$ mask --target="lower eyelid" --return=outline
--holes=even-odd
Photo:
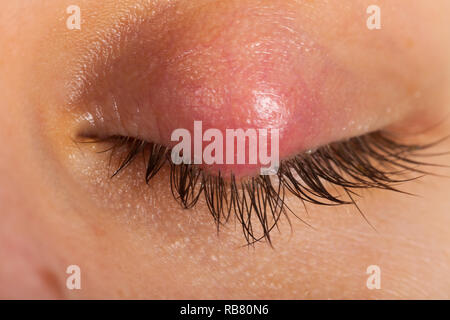
[[[169,149],[155,144],[132,138],[115,137],[110,152],[121,148],[118,170],[113,175],[126,170],[127,166],[142,155],[147,162],[145,176],[148,183],[159,171],[164,164],[169,165],[170,187],[175,198],[184,208],[190,209],[196,206],[200,198],[205,202],[216,223],[224,223],[234,216],[241,223],[246,241],[251,244],[261,240],[271,241],[270,233],[282,217],[291,213],[284,200],[285,195],[290,194],[302,201],[318,205],[336,205],[355,204],[354,199],[359,190],[366,188],[375,188],[401,192],[397,187],[398,183],[405,182],[426,172],[419,166],[427,163],[415,160],[413,155],[433,146],[433,144],[423,146],[402,144],[393,140],[381,132],[374,133],[325,146],[309,154],[305,154],[283,161],[278,175],[273,177],[259,176],[238,180],[232,175],[228,178],[206,172],[193,165],[178,165],[170,164]],[[252,220],[260,221],[258,227],[252,226]],[[404,176],[407,171],[410,176]],[[151,159],[152,150],[154,155]]]

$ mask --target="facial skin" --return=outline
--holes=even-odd
[[[367,8],[372,2],[360,0],[340,2],[291,0],[276,1],[229,0],[163,1],[77,1],[83,18],[82,30],[68,30],[66,9],[73,1],[14,1],[0,2],[0,94],[2,98],[0,124],[0,298],[75,298],[224,299],[337,299],[450,298],[450,220],[450,179],[431,175],[401,185],[401,190],[418,196],[375,190],[361,190],[358,205],[377,231],[373,230],[353,206],[331,207],[309,205],[307,214],[301,202],[292,198],[291,209],[315,229],[292,217],[292,230],[286,220],[272,233],[274,249],[262,242],[245,248],[241,229],[232,221],[218,232],[205,204],[183,211],[171,196],[166,168],[147,186],[140,160],[112,180],[108,154],[100,153],[102,145],[74,143],[88,129],[98,134],[130,134],[135,129],[156,140],[155,127],[170,133],[172,124],[192,123],[194,119],[184,99],[190,92],[190,79],[201,87],[217,89],[213,105],[224,95],[219,89],[230,88],[235,101],[229,104],[241,120],[258,122],[258,115],[250,107],[251,93],[269,83],[282,92],[297,79],[297,71],[286,76],[287,64],[281,53],[303,55],[292,64],[301,71],[305,87],[321,100],[318,119],[305,115],[311,128],[323,127],[307,139],[298,133],[285,135],[286,154],[385,128],[415,143],[426,143],[445,137],[450,131],[448,116],[450,101],[450,3],[445,0],[380,1],[382,29],[370,31],[366,28]],[[276,29],[261,27],[278,19],[289,22],[294,31],[291,39],[313,39],[310,55],[289,46],[290,32],[276,34]],[[104,36],[113,42],[116,28],[138,37],[134,42],[121,38],[123,33],[115,34],[125,45],[117,49],[102,43],[111,54],[110,60],[100,55],[92,58],[97,41]],[[133,97],[142,98],[144,86],[157,96],[144,112],[159,121],[142,123],[130,104]],[[228,52],[236,69],[269,70],[265,81],[233,76],[217,52]],[[77,264],[81,269],[82,290],[66,289],[66,267]],[[381,290],[368,290],[366,269],[372,264],[381,267]],[[236,118],[217,110],[205,108],[192,113],[205,119],[218,116],[225,125]],[[109,92],[121,97],[123,124],[112,116]],[[159,61],[194,49],[194,54],[163,69]],[[96,118],[94,127],[86,126],[86,111],[95,115],[94,101],[100,107],[105,123]],[[259,52],[253,51],[245,44],[259,42],[267,46],[270,69]],[[155,22],[138,32],[129,17],[143,17]],[[158,59],[153,73],[145,74],[151,64],[146,50],[154,50]],[[424,159],[431,163],[450,164],[449,154]],[[437,153],[450,150],[450,141],[445,141],[428,152]],[[447,168],[427,167],[428,172],[448,176]],[[286,98],[284,114],[296,114],[297,110]],[[79,80],[90,80],[88,89],[76,86]],[[235,12],[240,13],[239,23],[227,28],[236,19]],[[210,42],[215,39],[210,52],[202,47]],[[116,62],[108,71],[103,70],[111,61]],[[141,45],[144,38],[154,43]],[[88,74],[82,63],[92,68]],[[208,98],[200,93],[201,103]]]

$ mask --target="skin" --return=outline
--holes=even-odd
[[[216,52],[228,48],[238,69],[248,66],[255,71],[267,70],[267,77],[282,91],[296,80],[297,72],[286,75],[287,62],[279,58],[279,52],[297,53],[298,48],[283,46],[289,35],[275,36],[272,29],[265,30],[260,19],[279,20],[278,12],[286,16],[295,12],[293,24],[320,45],[319,54],[305,55],[293,64],[293,70],[304,70],[304,85],[321,99],[316,108],[319,121],[308,120],[304,127],[319,132],[310,136],[286,130],[282,143],[286,156],[342,138],[357,136],[383,127],[413,143],[436,141],[450,133],[448,114],[450,102],[450,28],[448,23],[449,3],[445,0],[430,1],[412,0],[393,4],[389,1],[377,1],[382,11],[382,30],[369,31],[366,27],[368,1],[348,1],[345,5],[319,1],[281,0],[275,9],[269,1],[174,1],[178,10],[163,11],[168,1],[77,1],[82,10],[82,31],[66,29],[66,9],[73,1],[16,1],[0,3],[0,107],[3,115],[0,119],[0,258],[0,298],[58,298],[243,299],[375,299],[450,298],[450,223],[448,193],[450,189],[450,179],[431,175],[403,184],[400,189],[418,196],[373,190],[363,190],[357,203],[377,232],[350,206],[327,208],[308,204],[308,213],[297,199],[289,199],[292,210],[315,228],[291,217],[292,228],[284,219],[273,236],[274,249],[263,242],[247,249],[240,228],[232,221],[218,233],[204,203],[189,211],[182,210],[171,196],[166,168],[148,186],[143,182],[144,168],[139,160],[114,179],[110,179],[109,155],[97,152],[105,149],[105,145],[74,143],[82,135],[132,134],[139,129],[146,138],[164,142],[165,132],[194,120],[183,97],[191,92],[184,85],[189,77],[185,71],[188,67],[198,71],[199,86],[218,89],[217,100],[225,95],[219,91],[229,84],[234,99],[230,106],[239,120],[218,110],[207,109],[192,113],[225,127],[231,122],[238,127],[250,119],[259,126],[287,126],[301,108],[283,100],[282,115],[270,112],[269,123],[262,123],[251,103],[251,92],[268,83],[248,81],[242,74],[234,78]],[[208,60],[200,59],[205,51],[149,75],[137,71],[149,66],[145,50],[130,59],[133,43],[112,52],[118,56],[118,64],[101,78],[81,73],[79,65],[87,59],[96,71],[103,71],[102,55],[92,63],[90,47],[99,34],[104,34],[138,2],[146,19],[154,10],[157,23],[138,34],[155,42],[146,49],[160,52],[159,61],[210,42],[214,31],[219,32]],[[130,103],[132,95],[146,100],[144,87],[156,93],[166,90],[173,93],[159,96],[143,112],[147,122],[137,118]],[[242,48],[247,42],[269,39],[270,53],[277,59],[271,68],[258,60],[259,54]],[[66,268],[70,265],[79,265],[82,273],[82,290],[66,289]],[[366,268],[377,264],[381,269],[381,290],[368,290]],[[120,100],[122,124],[114,116],[105,94],[112,91]],[[86,120],[86,111],[95,114],[94,101],[103,107],[104,125],[96,118],[92,127]],[[227,29],[236,7],[242,12],[242,25]],[[450,163],[450,155],[442,155],[425,160],[442,164]],[[444,141],[429,152],[444,152],[450,150],[450,141]],[[75,86],[79,75],[91,81],[90,89]],[[448,176],[448,168],[428,167],[430,173]],[[125,21],[122,26],[130,26],[131,34],[137,32],[132,23]],[[125,81],[135,73],[141,81]],[[174,41],[160,43],[169,33]],[[263,13],[262,18],[252,15],[253,10]],[[160,112],[171,106],[173,112]],[[200,93],[201,102],[208,97]],[[154,133],[157,125],[161,136]],[[202,25],[195,24],[201,16]]]

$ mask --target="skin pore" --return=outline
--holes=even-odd
[[[67,8],[73,1],[30,1],[19,0],[0,3],[0,89],[1,101],[0,140],[0,298],[138,298],[175,299],[450,298],[449,178],[429,175],[401,185],[400,189],[416,196],[378,190],[361,190],[358,204],[376,231],[364,220],[354,206],[331,207],[308,205],[308,213],[299,200],[291,199],[291,209],[314,228],[293,217],[291,228],[285,219],[272,234],[274,249],[263,242],[247,249],[239,225],[231,220],[219,233],[204,203],[185,211],[172,198],[166,168],[146,186],[142,161],[137,161],[112,180],[108,157],[103,144],[81,144],[74,141],[83,133],[132,135],[137,129],[150,140],[163,140],[174,127],[186,127],[198,118],[225,127],[232,121],[239,127],[249,119],[258,127],[266,120],[285,130],[286,155],[384,127],[413,143],[426,143],[445,137],[450,131],[450,123],[447,119],[450,101],[450,34],[448,1],[377,1],[382,13],[382,29],[371,31],[366,28],[367,10],[372,1],[345,1],[345,5],[323,0],[254,1],[250,0],[101,1],[79,0],[83,22],[81,31],[66,29]],[[251,105],[252,93],[270,83],[279,95],[299,81],[312,96],[321,98],[317,118],[292,105],[290,98],[282,101],[284,116],[275,113],[261,119]],[[66,267],[78,264],[82,273],[82,290],[66,289]],[[366,267],[378,264],[382,273],[381,290],[368,290]],[[188,109],[187,97],[215,106],[231,95],[229,104],[216,109]],[[193,87],[216,89],[215,94],[191,96]],[[309,120],[305,126],[291,126],[296,111]],[[424,159],[432,163],[449,164],[449,154]],[[445,141],[428,152],[437,153],[450,150],[450,141]],[[430,173],[448,175],[448,168],[426,167]],[[247,77],[244,72],[235,77],[230,70],[247,70],[262,77]],[[146,102],[140,118],[132,99]],[[113,113],[111,96],[117,97],[120,118]],[[301,48],[285,44],[290,41],[309,41]],[[298,127],[312,127],[307,133],[295,131]],[[246,44],[259,44],[264,48],[260,51]],[[279,28],[264,28],[270,20]],[[85,117],[92,114],[94,125]]]

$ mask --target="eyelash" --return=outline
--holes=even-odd
[[[412,159],[420,152],[440,142],[440,141],[425,145],[404,144],[397,142],[381,131],[373,133],[326,145],[316,150],[282,161],[277,175],[272,177],[266,176],[258,176],[239,181],[231,174],[228,180],[220,175],[211,175],[197,166],[185,164],[176,165],[171,162],[169,148],[136,138],[116,136],[94,142],[112,142],[112,147],[101,152],[111,152],[111,158],[121,149],[125,148],[125,156],[120,159],[120,164],[112,177],[123,171],[142,153],[146,162],[146,180],[147,184],[167,162],[170,167],[170,185],[173,196],[183,208],[190,209],[197,204],[202,195],[215,222],[218,230],[234,215],[241,225],[246,242],[250,245],[265,239],[272,246],[270,234],[283,216],[290,222],[289,213],[301,220],[286,204],[285,197],[288,192],[304,202],[329,206],[353,204],[370,225],[354,199],[358,189],[374,188],[405,193],[396,188],[397,184],[415,179],[428,173],[417,167],[434,165]],[[401,178],[409,173],[421,174],[412,178]],[[342,198],[336,187],[341,188],[347,199]],[[260,223],[256,226],[252,225],[255,221]]]

